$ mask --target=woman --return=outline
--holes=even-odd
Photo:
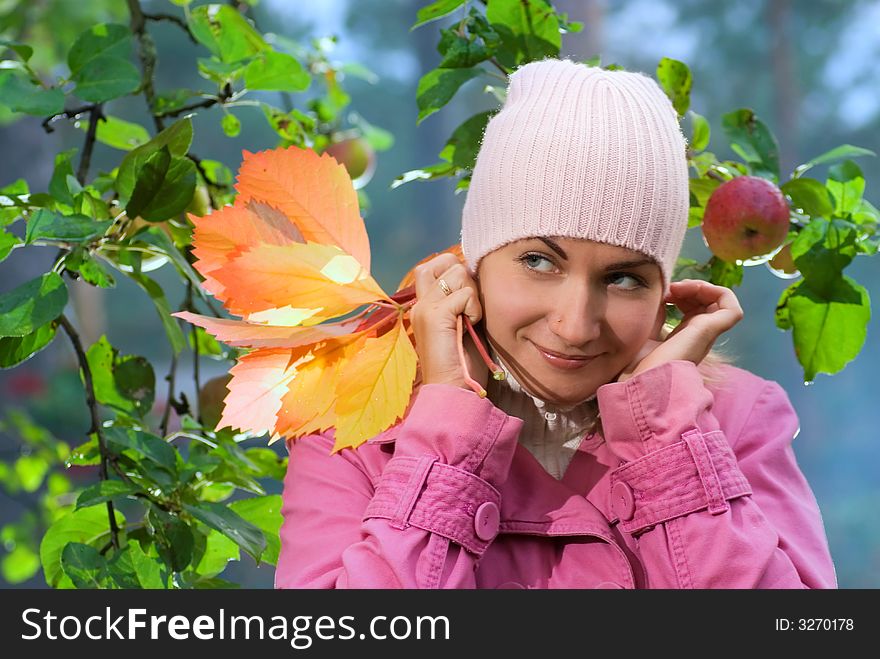
[[[290,442],[276,588],[766,588],[837,587],[817,502],[797,465],[790,443],[799,428],[795,413],[780,385],[725,363],[710,352],[716,339],[740,320],[743,312],[732,290],[699,281],[670,282],[687,226],[688,182],[686,145],[670,102],[652,79],[633,72],[606,71],[565,60],[545,60],[524,65],[512,74],[505,104],[486,129],[462,216],[462,263],[452,253],[441,254],[416,269],[417,302],[411,311],[422,379],[404,419],[357,449],[332,454],[333,430]],[[506,378],[494,380],[469,336],[465,337],[468,373],[489,392],[485,399],[469,388],[457,349],[456,317],[462,313],[474,324]],[[665,304],[679,306],[685,318],[671,334],[664,336]]]

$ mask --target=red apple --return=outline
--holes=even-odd
[[[355,189],[361,188],[368,183],[372,177],[376,164],[375,152],[368,142],[362,138],[349,138],[329,144],[324,151],[334,157],[338,162],[346,167]]]
[[[786,238],[789,230],[789,206],[778,186],[763,178],[751,176],[741,176],[725,182],[713,191],[706,205],[702,223],[703,234],[707,245],[713,254],[726,261],[734,262],[768,254],[781,245]]]

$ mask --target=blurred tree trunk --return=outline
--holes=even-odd
[[[791,0],[769,0],[767,6],[771,48],[771,61],[774,114],[775,125],[771,128],[779,140],[780,152],[780,162],[783,178],[797,163],[797,121],[799,114],[799,92],[797,82],[792,39],[793,19]]]
[[[563,45],[561,55],[581,60],[587,59],[601,54],[604,47],[604,21],[607,7],[605,0],[556,0],[553,4],[557,11],[568,14],[569,21],[578,21],[584,24],[583,30],[579,33],[570,33],[563,36]]]

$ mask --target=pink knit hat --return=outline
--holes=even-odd
[[[606,70],[567,60],[548,59],[524,64],[510,76],[507,97],[502,109],[490,119],[484,134],[463,210],[461,236],[462,252],[473,277],[483,256],[510,242],[534,236],[558,236],[586,239],[626,247],[650,256],[659,264],[664,278],[664,292],[668,292],[672,272],[681,249],[688,222],[689,192],[686,146],[673,105],[655,81],[642,73]]]

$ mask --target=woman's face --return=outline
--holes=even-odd
[[[592,396],[601,385],[614,381],[649,338],[656,338],[665,318],[661,272],[659,266],[643,254],[629,249],[586,240],[566,238],[530,238],[511,243],[488,254],[479,262],[478,277],[484,332],[518,381],[535,396],[560,405],[576,404]],[[552,352],[590,358],[577,368],[565,369],[543,357],[539,347]]]

